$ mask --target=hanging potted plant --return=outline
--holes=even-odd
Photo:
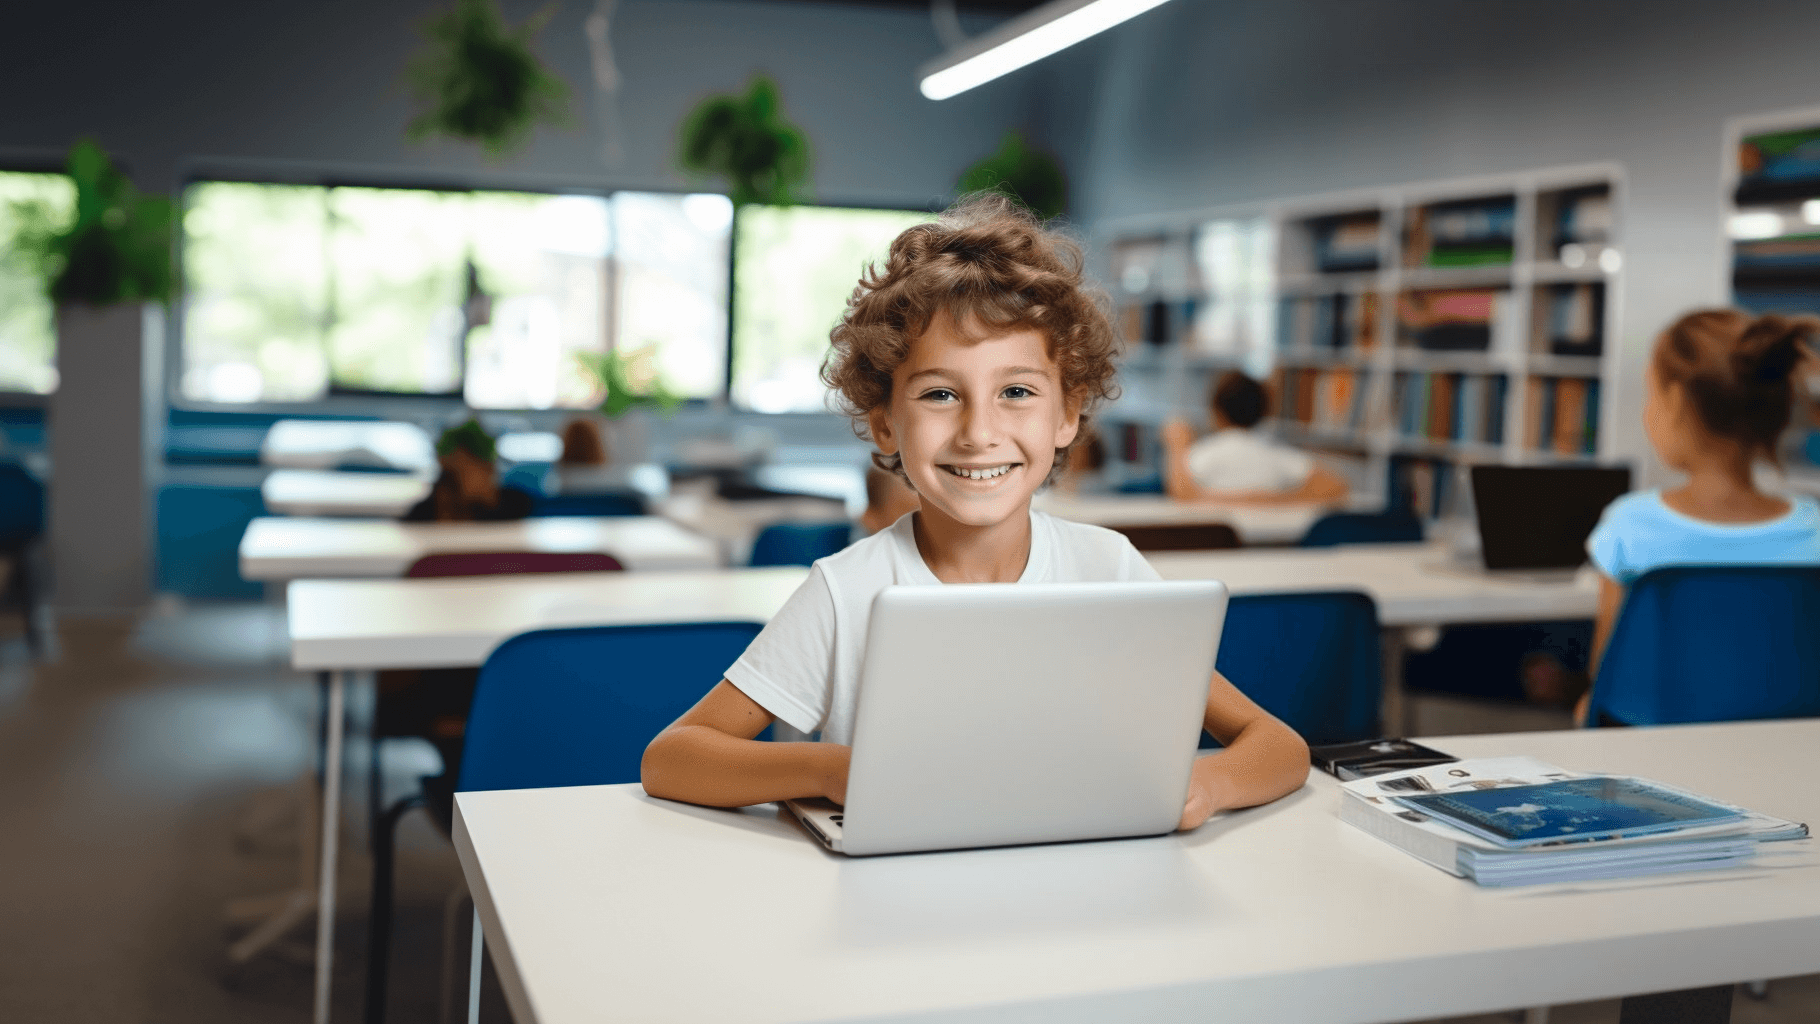
[[[566,124],[569,89],[565,81],[547,71],[531,49],[531,40],[554,14],[554,6],[544,8],[514,29],[508,26],[494,0],[457,0],[454,7],[429,19],[423,30],[430,46],[408,67],[407,76],[423,112],[411,122],[407,135],[414,140],[440,135],[478,143],[488,157],[501,158],[521,149],[538,123]]]
[[[784,116],[776,83],[765,75],[755,75],[744,95],[722,94],[706,98],[685,117],[679,132],[679,165],[692,176],[723,178],[734,206],[758,203],[782,205],[796,201],[799,187],[809,182],[810,148],[805,134]]]
[[[655,346],[647,346],[622,352],[616,349],[601,353],[577,353],[576,357],[585,377],[602,391],[602,399],[596,410],[605,420],[605,445],[614,462],[633,463],[645,461],[649,448],[648,421],[634,410],[655,409],[668,416],[684,401],[668,387],[657,371]]]
[[[1019,133],[1008,132],[995,153],[969,168],[959,180],[958,189],[963,194],[981,191],[999,191],[1019,202],[1044,221],[1063,215],[1067,207],[1067,180],[1059,163],[1051,154],[1029,147]]]
[[[58,385],[46,410],[55,483],[48,495],[57,605],[66,609],[119,610],[141,607],[149,596],[148,467],[162,459],[160,425],[163,419],[161,308],[173,295],[172,204],[167,198],[142,195],[94,141],[82,140],[71,149],[65,168],[76,190],[73,214],[63,218],[44,205],[20,204],[13,209],[19,228],[9,247],[34,267],[56,307]]]

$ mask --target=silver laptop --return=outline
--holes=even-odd
[[[789,801],[787,806],[830,850],[863,855],[1152,835],[1173,831],[1183,810],[1227,602],[1225,585],[1212,581],[1110,583],[954,585],[887,588],[875,599],[862,674],[845,808],[824,800]]]

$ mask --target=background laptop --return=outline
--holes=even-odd
[[[1631,474],[1629,467],[1530,467],[1478,465],[1471,468],[1471,480],[1484,568],[1491,571],[1566,574],[1586,561],[1585,543],[1607,504],[1630,490]]]
[[[886,588],[875,600],[863,667],[845,809],[824,801],[791,801],[787,805],[819,840],[838,852],[859,855],[1164,834],[1174,829],[1183,809],[1227,601],[1226,587],[1214,581],[961,585]]]

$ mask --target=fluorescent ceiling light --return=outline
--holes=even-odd
[[[924,66],[921,72],[921,92],[931,100],[944,100],[1053,54],[1160,5],[1166,0],[1055,0],[1011,21]]]

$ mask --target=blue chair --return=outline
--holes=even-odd
[[[1325,547],[1345,544],[1422,542],[1425,538],[1421,520],[1407,510],[1374,514],[1336,513],[1326,515],[1312,525],[1298,544],[1302,547]]]
[[[1375,604],[1367,594],[1350,591],[1237,596],[1231,597],[1216,663],[1217,669],[1254,701],[1294,729],[1311,744],[1355,741],[1377,736],[1382,676],[1380,633]]]
[[[33,561],[33,545],[43,533],[45,517],[45,492],[43,484],[18,464],[0,464],[0,555],[10,563],[4,596],[17,602],[24,619],[27,644],[34,655],[41,648],[36,613],[39,596],[37,575]]]
[[[1631,587],[1602,660],[1590,698],[1588,724],[1649,725],[1820,716],[1820,567],[1756,566],[1667,567],[1647,573]]]
[[[819,558],[838,552],[848,545],[851,535],[850,524],[843,522],[828,523],[779,523],[765,528],[755,540],[748,562],[751,567],[792,565],[809,565]]]
[[[457,782],[453,788],[430,786],[388,809],[375,835],[365,1020],[371,1024],[384,1020],[392,908],[393,864],[396,824],[407,811],[425,805],[446,833],[451,824],[453,792],[627,783],[639,781],[643,751],[653,737],[696,703],[738,658],[763,626],[756,623],[724,622],[538,630],[511,638],[496,648],[483,664],[469,715]]]
[[[219,486],[207,484],[168,484],[160,488],[156,500],[158,589],[188,597],[218,599],[260,598],[265,591],[259,582],[245,580],[239,573],[238,547],[249,523],[266,512],[258,486]]]

